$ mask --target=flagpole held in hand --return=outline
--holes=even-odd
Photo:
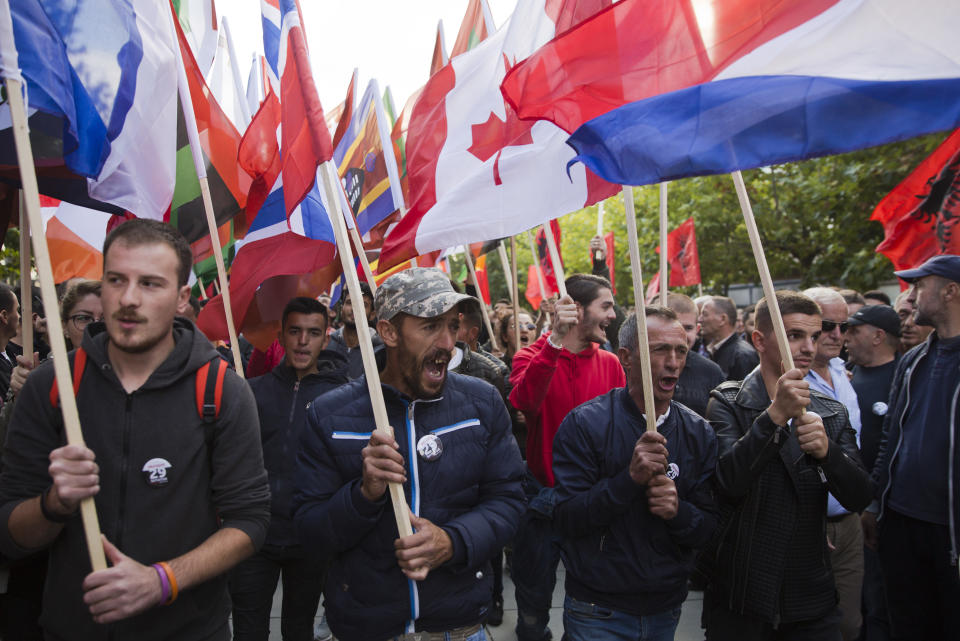
[[[18,165],[22,184],[24,208],[30,227],[38,232],[31,235],[37,266],[44,309],[58,310],[58,300],[54,285],[48,245],[43,229],[37,179],[31,143],[29,138],[27,118],[13,37],[12,20],[8,2],[0,0],[0,44],[0,68],[4,73]],[[49,331],[50,343],[67,443],[73,445],[84,445],[63,332]],[[93,571],[107,568],[94,498],[89,497],[80,502],[82,524]]]
[[[567,296],[564,271],[554,236],[551,223],[547,222],[544,226],[544,231],[551,262],[556,279],[558,291],[561,297]]]
[[[20,303],[21,323],[21,344],[23,354],[28,360],[32,359],[34,344],[32,314],[32,279],[30,265],[30,228],[29,219],[26,215],[26,211],[23,193],[20,189],[18,198],[20,233],[19,245],[20,249],[20,269],[21,291]]]
[[[362,301],[360,285],[347,236],[345,220],[334,185],[338,183],[334,168],[329,161],[325,161],[317,168],[317,180],[321,181],[331,207],[330,217],[348,291],[352,301]],[[364,306],[358,303],[354,308],[354,312],[364,370],[377,430],[393,435],[393,430],[389,423],[378,370],[373,349],[372,340]],[[406,502],[402,484],[390,482],[388,486],[400,538],[410,536],[413,532],[410,520],[410,512]]]
[[[660,300],[662,305],[667,306],[668,286],[668,214],[668,191],[666,182],[659,183],[659,215],[660,237]]]
[[[598,204],[597,225],[596,235],[601,238],[603,234],[604,208],[604,202],[600,201]],[[601,250],[597,250],[595,253],[594,260],[599,261],[603,259],[603,254]]]
[[[499,351],[499,347],[496,340],[489,317],[489,309],[483,300],[480,286],[472,256],[469,246],[464,246],[466,262],[483,312],[483,316],[484,324],[490,338],[491,349],[495,352]]]
[[[656,431],[656,413],[654,403],[651,368],[643,291],[643,285],[635,215],[633,191],[631,186],[623,185],[623,195],[628,239],[635,300],[635,313],[637,318],[638,336],[638,348],[640,353],[644,403],[644,411],[646,415],[646,431]]]

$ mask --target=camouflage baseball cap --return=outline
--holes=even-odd
[[[465,300],[477,301],[474,297],[457,293],[446,275],[437,268],[411,268],[392,275],[379,286],[375,298],[375,306],[378,319],[389,320],[401,312],[423,318],[430,318],[446,313],[455,305]]]

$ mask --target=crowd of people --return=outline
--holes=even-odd
[[[192,261],[189,245],[171,226],[135,219],[114,228],[105,241],[103,280],[69,282],[61,295],[59,327],[34,295],[32,319],[21,319],[17,291],[0,284],[0,639],[267,640],[276,585],[282,581],[281,636],[288,641],[483,641],[503,620],[503,572],[509,570],[516,590],[518,640],[550,640],[549,614],[560,562],[565,566],[563,638],[671,641],[691,586],[704,592],[702,621],[707,641],[960,640],[958,417],[960,350],[960,256],[940,256],[896,275],[910,286],[896,298],[826,286],[775,294],[790,355],[782,354],[770,300],[740,308],[728,297],[669,294],[642,309],[647,346],[638,318],[615,304],[601,245],[594,242],[594,273],[568,276],[565,296],[544,301],[537,314],[500,299],[489,310],[436,269],[410,268],[331,306],[329,297],[291,299],[284,308],[277,340],[263,351],[242,341],[240,364],[223,344],[212,344],[193,324],[199,305],[186,286]],[[41,338],[54,330],[65,334],[84,443],[67,444],[52,363]],[[89,498],[95,503],[108,568],[93,571],[79,505]],[[360,343],[367,322],[385,407],[371,401]],[[39,350],[25,355],[19,342],[23,322],[36,328]],[[389,489],[400,485],[406,506],[393,505]],[[409,517],[413,533],[400,535],[400,516]],[[392,430],[376,429],[381,410]],[[643,383],[646,350],[651,380]],[[325,620],[314,625],[321,599]]]

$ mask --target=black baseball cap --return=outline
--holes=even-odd
[[[862,307],[854,314],[849,317],[848,324],[852,326],[865,324],[877,327],[897,337],[901,335],[901,326],[900,319],[896,311],[892,307],[885,305],[873,305]]]
[[[947,254],[932,257],[917,268],[895,271],[894,274],[901,279],[909,283],[913,282],[928,275],[937,275],[946,278],[951,281],[960,282],[960,256]]]

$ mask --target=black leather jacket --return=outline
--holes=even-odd
[[[772,623],[810,620],[828,613],[837,602],[825,531],[827,492],[831,492],[849,511],[860,511],[870,503],[873,485],[861,462],[854,433],[842,404],[813,391],[809,410],[821,416],[830,443],[827,456],[818,462],[803,454],[791,429],[774,424],[765,410],[771,403],[758,368],[741,383],[726,382],[714,390],[706,413],[718,436],[717,482],[720,494],[721,522],[716,535],[701,557],[700,569],[708,576],[711,598],[719,599],[728,609]]]

